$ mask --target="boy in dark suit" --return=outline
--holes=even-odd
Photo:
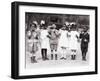
[[[86,56],[88,49],[89,37],[89,35],[87,31],[87,30],[86,26],[83,31],[83,32],[80,33],[81,45],[82,58],[82,60],[86,61]]]

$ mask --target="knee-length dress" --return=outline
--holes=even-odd
[[[59,33],[60,33],[59,46],[62,47],[63,46],[64,47],[68,47],[68,42],[67,35],[67,31],[65,30],[60,30]]]
[[[67,31],[65,30],[59,30],[60,36],[59,40],[58,49],[61,54],[67,50],[68,48],[68,44]]]
[[[41,41],[40,40],[41,44],[41,49],[45,49],[49,50],[50,49],[49,44],[49,40],[47,36],[48,34],[48,30],[44,29],[41,29],[40,37]]]
[[[76,31],[71,31],[71,35],[69,43],[70,50],[71,49],[77,50],[78,48],[78,41],[79,33]]]

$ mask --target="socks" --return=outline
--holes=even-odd
[[[51,60],[55,59],[56,61],[58,57],[57,56],[57,52],[52,50],[51,53]]]
[[[35,60],[35,56],[32,56],[31,59],[31,63],[37,63],[36,58]]]

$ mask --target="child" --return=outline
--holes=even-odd
[[[78,32],[74,29],[71,30],[70,45],[71,55],[71,59],[74,60],[76,59],[76,55],[78,47],[78,40],[79,36]]]
[[[41,26],[40,24],[41,28],[40,32],[41,30],[40,34],[41,44],[41,51],[42,59],[45,60],[49,60],[47,56],[48,50],[49,45],[48,45],[49,43],[49,39],[47,38],[48,32],[46,27],[45,26],[45,21],[41,20]]]
[[[86,61],[86,56],[88,49],[89,37],[89,35],[87,31],[87,28],[84,28],[84,30],[80,35],[81,42],[81,46],[82,58],[83,61]]]
[[[54,55],[55,56],[55,60],[57,60],[57,52],[58,42],[59,34],[57,28],[56,30],[56,25],[54,24],[51,26],[49,26],[48,31],[48,36],[51,50],[51,60],[53,60],[54,59]]]
[[[36,24],[32,23],[31,25],[30,32],[29,39],[32,45],[31,50],[32,48],[31,52],[32,54],[31,59],[31,63],[36,63],[37,62],[36,59],[36,53],[38,50],[39,37],[39,33],[36,29],[36,27],[37,29]]]
[[[66,25],[65,25],[61,28],[63,29],[60,29],[59,33],[60,33],[59,46],[60,50],[61,48],[62,53],[61,56],[62,54],[61,59],[65,59],[66,61],[66,51],[68,47],[68,43],[67,34]]]

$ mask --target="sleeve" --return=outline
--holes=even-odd
[[[90,36],[91,35],[87,34],[87,39],[89,43],[90,40]]]
[[[51,34],[50,29],[48,29],[48,32],[47,37],[50,38],[51,38],[50,32]]]
[[[82,39],[83,35],[84,34],[80,33],[79,38]]]
[[[40,39],[40,31],[38,31],[38,39]]]
[[[32,31],[28,31],[27,33],[27,37],[30,39],[32,35],[31,32]]]
[[[79,33],[77,31],[76,33],[76,37],[78,40],[79,36]]]

